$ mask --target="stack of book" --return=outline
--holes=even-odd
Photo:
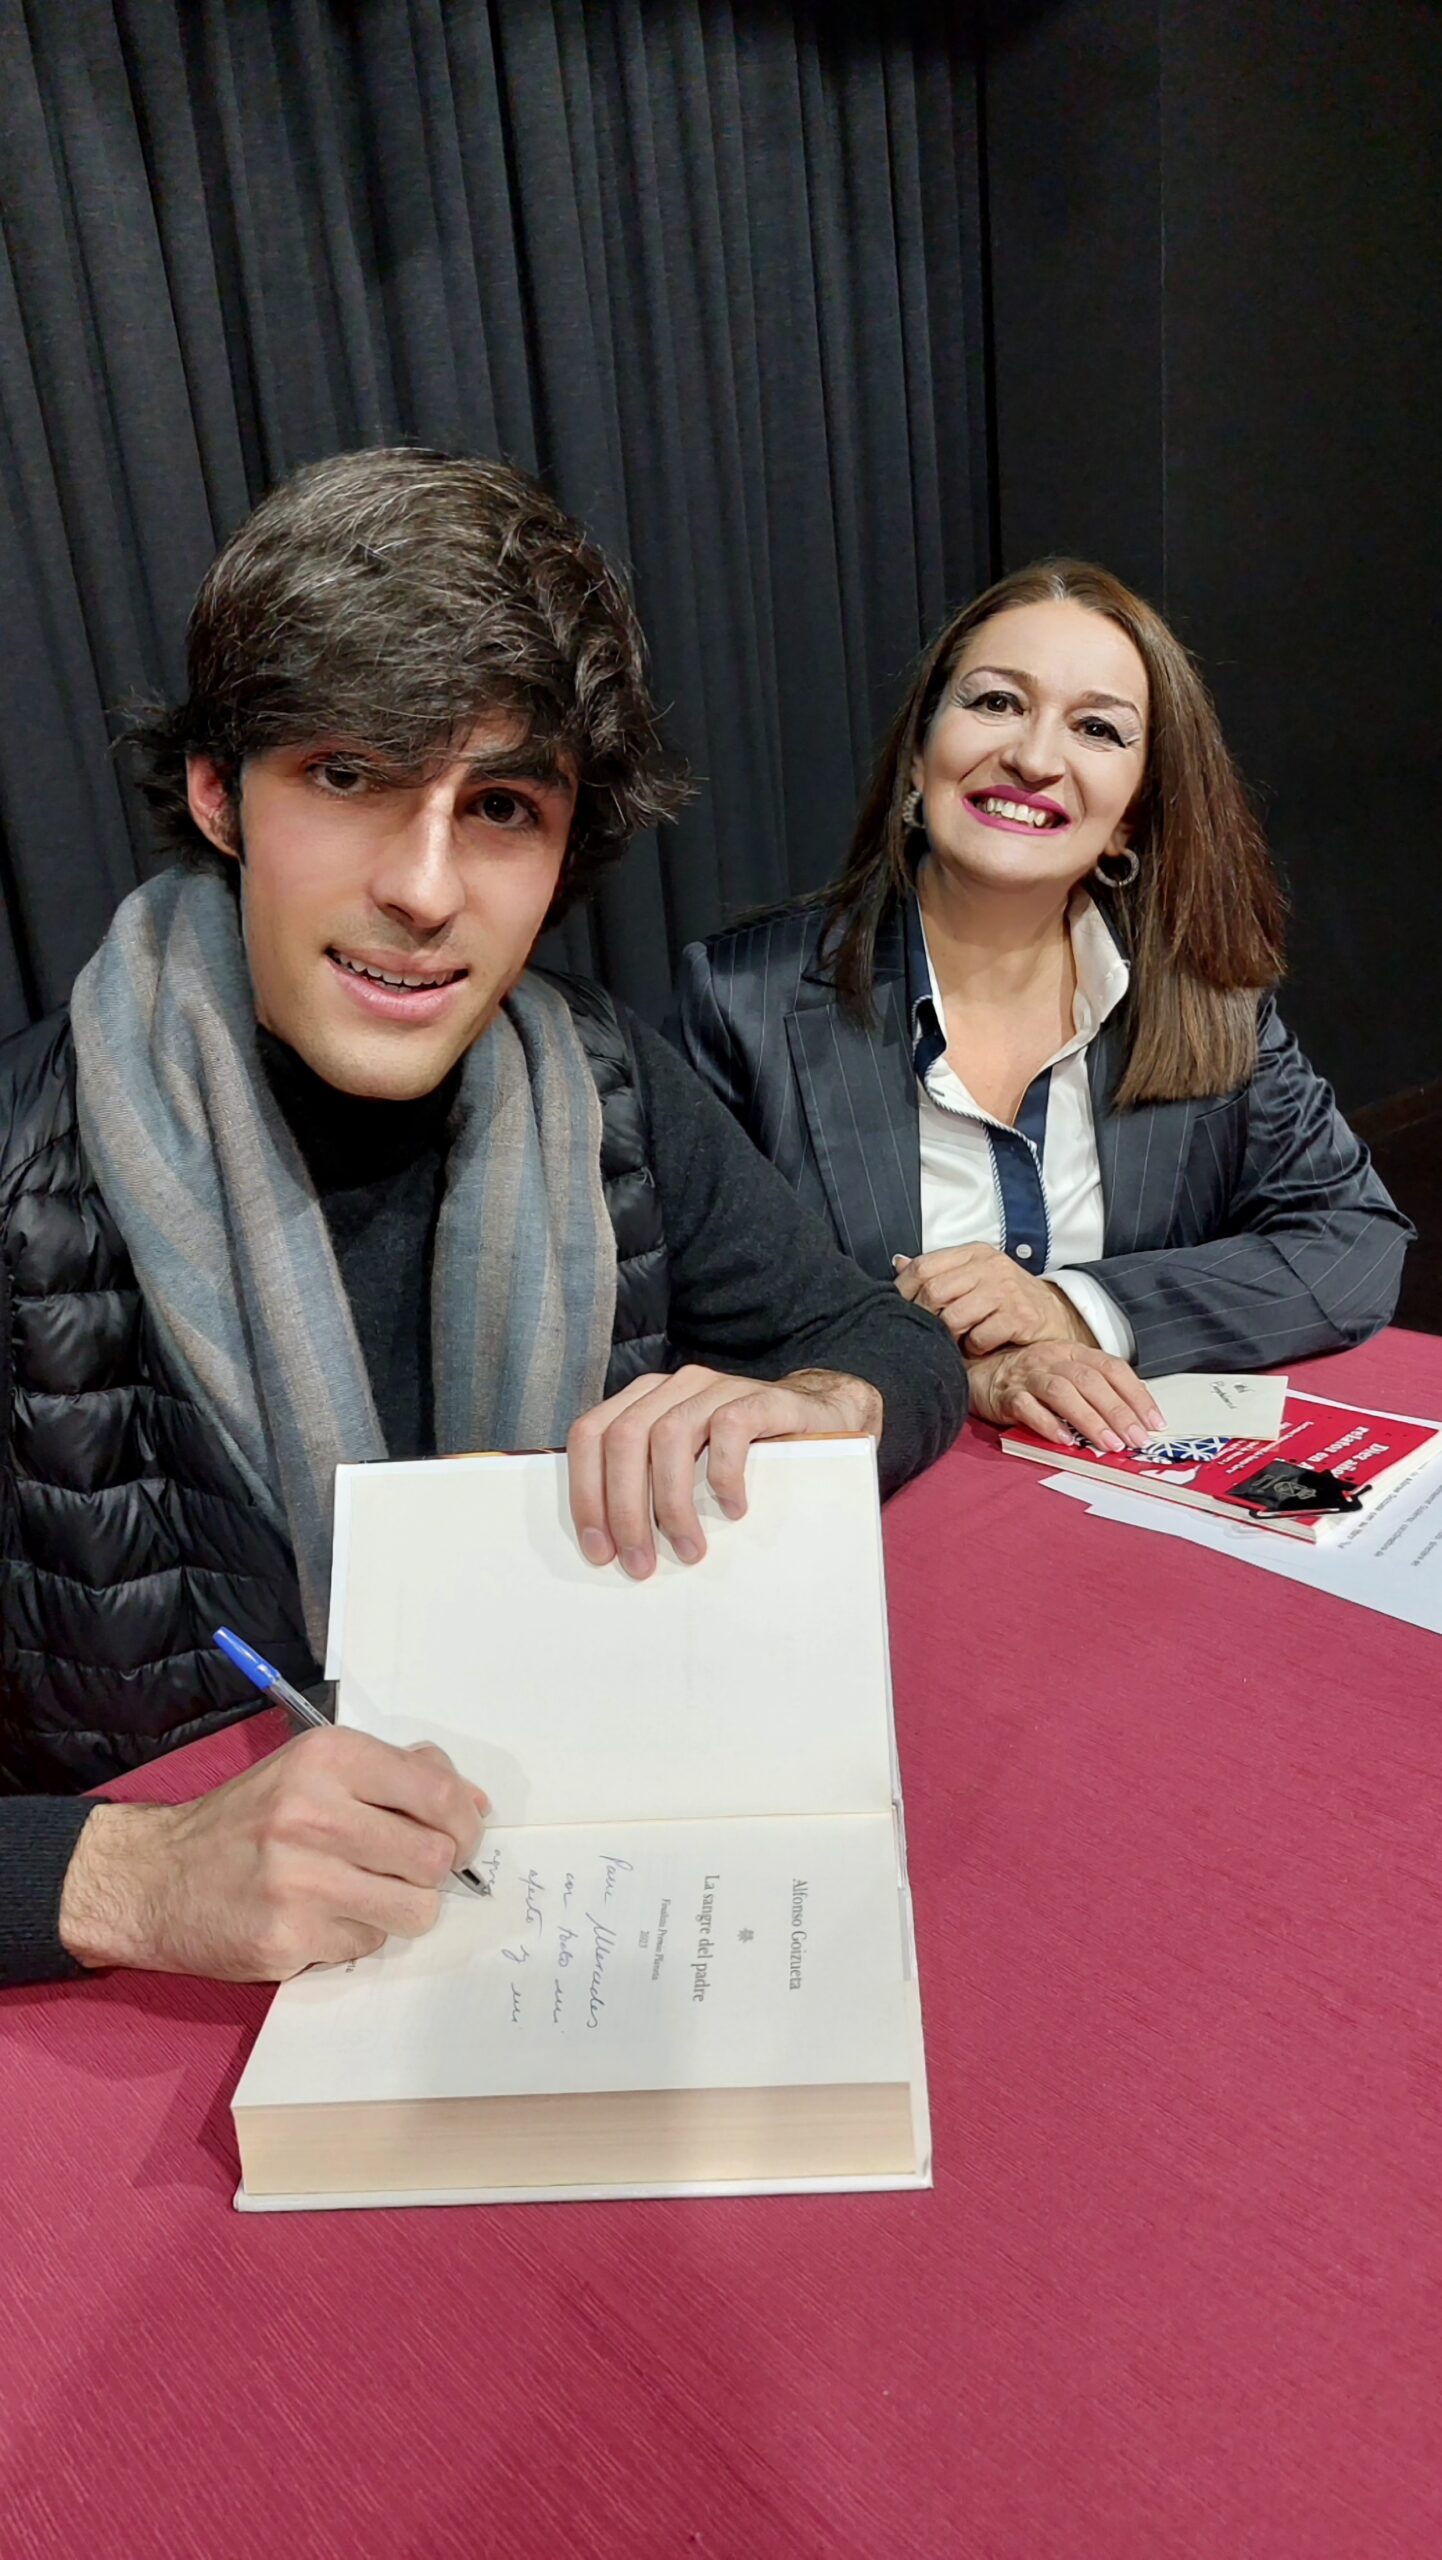
[[[1287,1386],[1280,1427],[1268,1437],[1243,1436],[1224,1427],[1229,1417],[1219,1409],[1216,1428],[1155,1440],[1143,1449],[1110,1453],[1085,1445],[1064,1447],[1017,1426],[1002,1432],[1002,1449],[1057,1470],[1075,1470],[1133,1493],[1185,1505],[1313,1543],[1324,1541],[1355,1514],[1356,1504],[1345,1510],[1306,1507],[1306,1477],[1320,1475],[1347,1492],[1375,1502],[1442,1453],[1442,1428],[1428,1421],[1382,1414],[1295,1392]],[[1278,1499],[1289,1499],[1288,1509],[1269,1508]]]

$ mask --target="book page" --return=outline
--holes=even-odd
[[[235,2108],[596,2091],[908,2082],[920,2067],[919,2012],[896,1835],[891,1815],[489,1833],[478,1858],[495,1888],[488,1901],[450,1892],[435,1931],[417,1941],[390,1939],[374,1956],[306,1973],[280,1988],[236,2094]]]
[[[532,1825],[884,1811],[896,1788],[874,1444],[846,1439],[758,1446],[749,1455],[747,1516],[729,1522],[702,1486],[698,1497],[710,1550],[699,1566],[680,1566],[661,1543],[656,1575],[643,1584],[584,1560],[570,1520],[562,1456],[487,1457],[338,1470],[330,1674],[340,1678],[338,1717],[402,1746],[433,1739],[489,1794],[498,1825]]]

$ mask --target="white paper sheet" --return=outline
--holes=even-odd
[[[1442,1467],[1435,1459],[1425,1470],[1402,1480],[1354,1518],[1339,1522],[1329,1543],[1315,1546],[1179,1506],[1119,1491],[1069,1473],[1043,1478],[1044,1487],[1085,1505],[1093,1516],[1133,1528],[1180,1539],[1403,1622],[1442,1635]]]
[[[1282,1426],[1288,1383],[1286,1376],[1221,1373],[1177,1373],[1144,1381],[1166,1421],[1166,1438],[1177,1439],[1214,1435],[1265,1440],[1275,1439]]]
[[[700,1566],[683,1567],[662,1547],[655,1576],[641,1584],[583,1559],[570,1518],[563,1456],[485,1457],[338,1469],[330,1676],[339,1676],[338,1718],[400,1746],[435,1740],[488,1791],[496,1826],[888,1811],[897,1791],[874,1446],[865,1439],[759,1445],[748,1456],[748,1514],[728,1522],[703,1487],[697,1499],[710,1549]]]

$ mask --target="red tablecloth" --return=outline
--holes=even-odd
[[[7,2560],[490,2555],[496,2560],[812,2560],[1170,2560],[1439,2560],[1442,2527],[1442,1650],[1434,1639],[1182,1545],[1093,1522],[975,1434],[887,1513],[890,1607],[931,2078],[937,2187],[926,2195],[240,2218],[227,2104],[265,1994],[125,1976],[0,1998],[0,2551]],[[1309,1373],[1320,1389],[1399,1409],[1442,1413],[1442,1342],[1398,1333]],[[274,1741],[268,1716],[147,1773],[149,1794],[191,1795]]]

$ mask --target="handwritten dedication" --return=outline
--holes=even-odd
[[[414,2094],[421,2070],[428,2095],[682,2086],[792,2084],[908,2077],[907,2004],[897,1996],[911,1968],[890,1817],[856,1816],[494,1832],[475,1861],[493,1888],[487,1900],[447,1894],[438,1928],[420,1941],[391,1940],[375,1957],[297,1982],[270,2033],[287,2032],[286,2070],[324,2087],[327,2016],[345,2011],[348,2095]],[[359,2001],[373,2010],[370,2036],[358,2024]]]

